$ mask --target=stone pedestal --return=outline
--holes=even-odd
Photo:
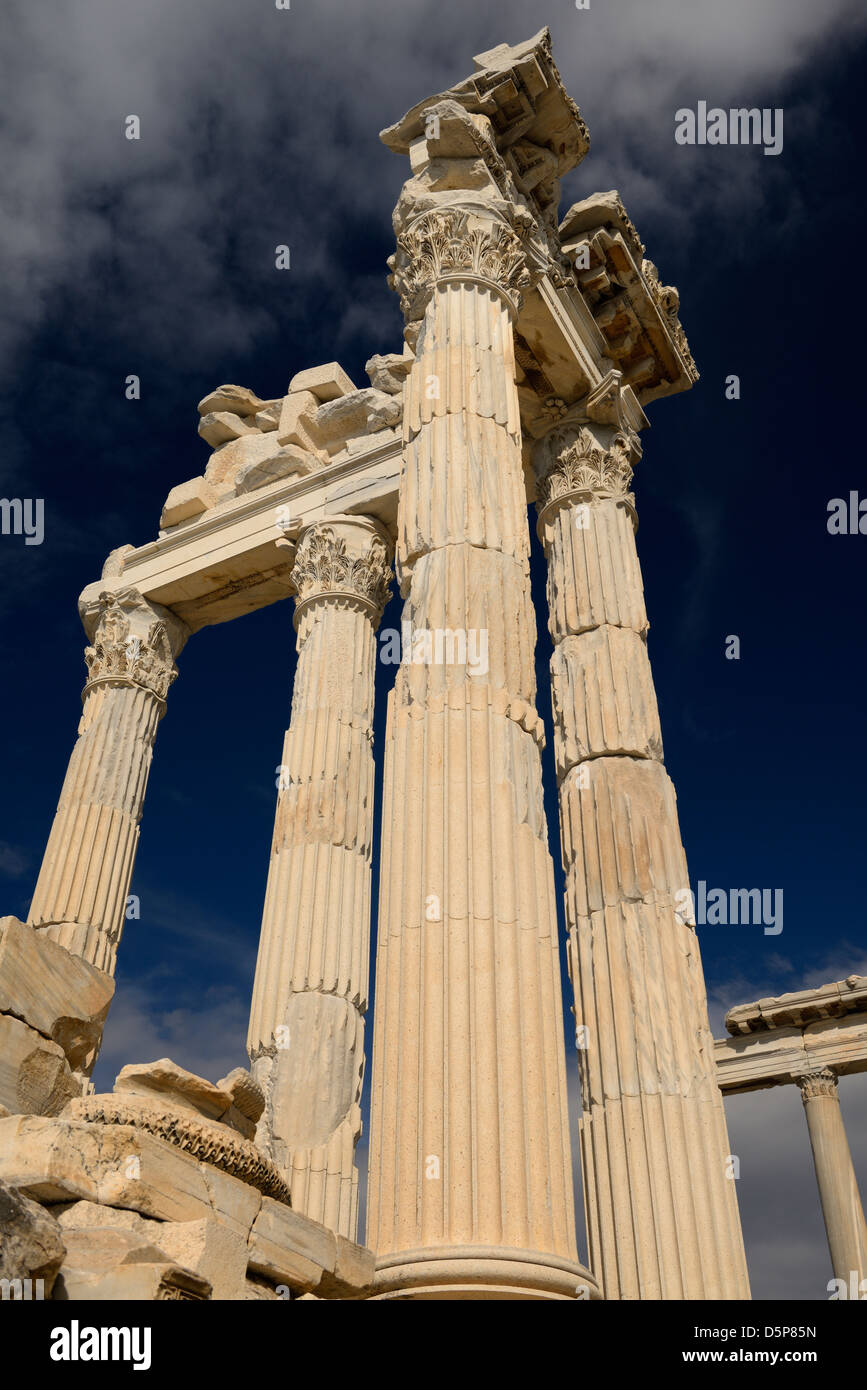
[[[377,626],[388,592],[390,543],[378,523],[362,517],[337,516],[302,533],[292,573],[297,592],[296,621],[298,652],[290,725],[285,738],[274,833],[248,1037],[252,1069],[267,1098],[259,1138],[291,1186],[293,1207],[345,1236],[355,1237],[358,1175],[353,1155],[361,1129],[360,1098],[363,1068],[363,1017],[367,1002],[369,963],[370,865],[374,780],[372,733]]]
[[[83,594],[82,617],[93,644],[84,652],[90,675],[83,691],[83,712],[27,921],[102,971],[112,974],[123,926],[156,730],[165,709],[166,692],[177,673],[173,662],[189,634],[184,625],[168,611],[144,600],[134,589],[97,590]]]
[[[806,1116],[834,1276],[844,1281],[847,1288],[858,1287],[867,1276],[867,1227],[840,1107],[836,1074],[827,1067],[806,1073],[798,1078]]]
[[[398,239],[397,280],[409,318],[426,301],[406,390],[404,414],[405,459],[398,518],[398,567],[405,601],[403,662],[390,698],[386,738],[367,1240],[378,1254],[376,1289],[386,1298],[573,1298],[585,1273],[576,1262],[555,903],[541,787],[542,726],[534,707],[534,621],[528,574],[528,538],[511,323],[519,284],[526,276],[518,237],[491,214],[444,210],[418,217]]]
[[[680,914],[688,881],[673,788],[663,765],[659,720],[646,646],[647,622],[634,536],[634,503],[628,488],[639,441],[627,423],[591,427],[580,420],[564,421],[534,449],[539,485],[539,530],[548,560],[549,625],[554,647],[551,670],[566,898],[583,1104],[581,1139],[590,1264],[608,1299],[717,1299],[749,1297],[734,1183],[727,1175],[728,1140],[716,1072],[698,945],[690,913]]]

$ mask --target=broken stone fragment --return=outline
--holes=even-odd
[[[163,507],[160,522],[161,528],[169,528],[191,519],[205,512],[214,506],[218,499],[216,492],[207,479],[201,476],[189,480],[174,487],[169,494]]]
[[[209,459],[204,476],[209,485],[218,492],[224,487],[233,491],[238,473],[249,465],[260,462],[274,455],[279,451],[280,441],[276,439],[273,432],[265,433],[255,431],[245,436],[230,441],[217,448]]]
[[[271,456],[259,461],[254,461],[241,468],[235,479],[235,492],[240,495],[253,491],[275,481],[292,476],[305,476],[321,468],[322,464],[321,460],[311,453],[295,445],[279,446]]]
[[[208,1280],[169,1261],[148,1260],[142,1250],[140,1259],[134,1258],[95,1271],[64,1266],[58,1278],[55,1299],[61,1301],[104,1301],[143,1302],[173,1300],[206,1301],[211,1298],[212,1288]]]
[[[159,1223],[158,1243],[161,1250],[179,1265],[209,1281],[212,1286],[212,1297],[217,1300],[239,1300],[246,1297],[246,1277],[248,1258],[247,1239],[237,1232],[230,1230],[216,1219],[204,1218],[197,1221]]]
[[[283,400],[278,433],[278,443],[282,445],[294,444],[326,460],[328,456],[322,447],[323,441],[316,424],[316,416],[320,403],[316,395],[312,391],[300,390],[287,395]]]
[[[293,394],[304,392],[311,392],[320,403],[330,401],[354,392],[356,388],[348,375],[337,362],[332,362],[298,372],[289,382],[289,392]]]
[[[278,428],[282,406],[282,399],[270,404],[254,416],[254,422],[260,431],[264,433],[276,430]]]
[[[239,1068],[229,1074],[224,1083],[216,1085],[181,1068],[166,1057],[150,1064],[136,1064],[125,1066],[118,1075],[114,1087],[115,1095],[134,1097],[152,1103],[157,1101],[162,1107],[200,1116],[212,1122],[223,1124],[251,1140],[255,1133],[255,1123],[261,1115],[265,1102],[263,1093],[254,1078]],[[255,1109],[257,1104],[261,1107],[253,1119],[246,1112]],[[239,1096],[243,1098],[243,1106],[236,1103]]]
[[[136,549],[132,544],[127,543],[112,550],[104,561],[101,572],[101,579],[120,577],[123,573],[126,557]]]
[[[200,415],[204,416],[215,413],[228,412],[241,417],[252,416],[274,402],[261,399],[249,388],[230,384],[221,386],[200,401],[197,408]]]
[[[78,1096],[81,1090],[80,1080],[74,1076],[62,1048],[18,1019],[8,1015],[0,1015],[0,1101],[12,1115],[57,1115],[71,1098]]]
[[[40,932],[12,917],[0,918],[0,1014],[11,1014],[60,1046],[73,1070],[88,1072],[95,1060],[115,986],[113,978]]]
[[[231,440],[260,432],[255,426],[247,423],[238,415],[231,412],[213,412],[205,415],[199,420],[198,435],[215,448]]]
[[[66,1252],[62,1229],[57,1220],[36,1202],[5,1182],[0,1181],[0,1279],[44,1280],[44,1295],[50,1297],[54,1282]]]
[[[408,373],[412,365],[413,357],[408,352],[404,354],[377,354],[371,357],[364,366],[373,388],[390,395],[398,395],[402,393]]]
[[[233,1103],[241,1113],[255,1123],[260,1119],[265,1107],[265,1097],[261,1087],[249,1071],[239,1067],[234,1069],[216,1083],[219,1089],[227,1091]]]
[[[371,387],[355,391],[351,394],[320,406],[315,417],[316,426],[332,453],[342,448],[348,439],[361,435],[367,435],[398,424],[402,415],[402,403],[397,397]]]

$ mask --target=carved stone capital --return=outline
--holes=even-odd
[[[303,532],[298,542],[292,576],[297,595],[295,621],[296,628],[302,609],[315,600],[324,597],[343,597],[364,605],[377,624],[390,594],[391,564],[391,545],[386,534],[376,521],[364,517],[336,516],[328,521],[317,522]]]
[[[459,208],[427,211],[397,238],[397,253],[388,260],[392,272],[389,283],[400,294],[402,310],[408,322],[419,319],[435,286],[443,281],[471,280],[493,288],[503,296],[516,315],[521,305],[521,290],[533,283],[525,246],[514,230],[500,221],[486,219]]]
[[[823,1096],[836,1097],[837,1093],[837,1076],[831,1068],[819,1068],[802,1073],[795,1077],[805,1103],[809,1099]]]
[[[635,518],[634,496],[629,490],[635,461],[640,454],[638,436],[628,427],[594,432],[584,423],[560,423],[535,445],[533,458],[538,484],[537,507],[541,517],[551,507],[568,501],[587,502],[602,498],[612,498],[623,502]]]
[[[103,682],[134,684],[151,691],[162,701],[178,673],[173,659],[184,644],[189,632],[183,623],[167,610],[150,603],[134,588],[103,589],[93,586],[81,596],[80,613],[91,642],[84,654],[89,676],[84,688],[85,697],[94,685]]]

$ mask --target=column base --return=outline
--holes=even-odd
[[[457,1245],[424,1247],[378,1257],[370,1300],[468,1300],[575,1301],[601,1298],[600,1290],[590,1271],[580,1264],[555,1255],[506,1247]]]

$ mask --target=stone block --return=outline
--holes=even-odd
[[[149,1102],[158,1101],[161,1107],[203,1117],[209,1121],[224,1124],[249,1139],[253,1138],[257,1121],[261,1115],[265,1102],[261,1089],[249,1072],[237,1067],[223,1082],[216,1085],[178,1066],[167,1057],[152,1063],[126,1065],[115,1080],[114,1093],[126,1097],[133,1097]]]
[[[192,1270],[210,1282],[215,1300],[239,1300],[246,1296],[246,1275],[248,1259],[247,1241],[238,1232],[230,1230],[215,1219],[203,1219],[198,1221],[182,1223],[166,1222],[160,1224],[159,1247],[168,1257],[186,1269]]]
[[[0,919],[0,1014],[12,1014],[59,1045],[73,1070],[89,1071],[95,1059],[114,989],[113,978],[52,940],[45,934],[11,917]]]
[[[280,445],[293,444],[320,457],[327,458],[327,454],[323,452],[322,439],[316,423],[317,412],[321,403],[311,391],[301,390],[286,396],[283,401],[277,438]]]
[[[274,431],[278,428],[282,406],[282,397],[258,412],[253,418],[256,426],[263,433]]]
[[[317,1290],[321,1298],[346,1298],[361,1295],[372,1285],[375,1271],[375,1255],[373,1251],[337,1234],[336,1239],[336,1257],[334,1271],[325,1271]]]
[[[247,424],[241,416],[229,411],[220,411],[206,414],[199,420],[198,435],[215,448],[234,439],[258,433],[257,427],[253,424]]]
[[[235,479],[235,490],[238,495],[243,495],[281,479],[293,476],[306,476],[322,467],[322,462],[317,456],[295,445],[276,447],[272,455],[260,461],[254,461],[241,468]]]
[[[372,387],[387,394],[398,395],[403,391],[406,379],[414,359],[412,354],[408,352],[401,354],[373,355],[364,366]]]
[[[81,1199],[130,1210],[165,1221],[187,1221],[215,1217],[246,1238],[261,1205],[261,1194],[248,1184],[199,1160],[161,1139],[133,1126],[91,1124],[68,1120],[13,1116],[0,1122],[0,1178],[40,1201],[52,1203]]]
[[[57,1301],[105,1301],[144,1302],[173,1300],[194,1301],[208,1301],[211,1296],[211,1285],[201,1276],[167,1261],[121,1263],[109,1269],[94,1272],[65,1267],[58,1278],[54,1296]]]
[[[331,401],[354,392],[356,388],[347,374],[337,362],[332,362],[298,372],[290,381],[288,391],[292,394],[306,392],[312,393],[319,402]]]
[[[57,1115],[69,1100],[80,1093],[80,1083],[73,1075],[63,1049],[18,1019],[3,1014],[0,1018],[0,1100],[12,1116],[25,1115]]]
[[[321,405],[315,415],[316,428],[332,453],[343,447],[346,440],[358,435],[367,435],[399,424],[402,413],[401,401],[393,395],[370,387]]]
[[[216,489],[234,490],[236,479],[246,468],[272,458],[280,452],[280,442],[273,431],[264,434],[258,431],[224,444],[213,453],[205,470],[205,479]]]
[[[253,1272],[302,1290],[317,1288],[324,1271],[333,1272],[336,1261],[336,1238],[333,1232],[302,1214],[265,1197],[253,1224],[248,1243],[249,1268]]]
[[[0,1279],[44,1280],[44,1296],[50,1296],[53,1284],[66,1252],[63,1233],[57,1220],[36,1202],[13,1187],[0,1180]]]
[[[259,398],[257,394],[248,388],[231,384],[226,384],[219,387],[200,401],[197,408],[200,416],[216,413],[228,412],[241,417],[252,416],[273,403]]]
[[[203,475],[177,485],[170,492],[163,507],[160,520],[160,528],[168,528],[189,520],[205,512],[214,506],[218,499],[214,489]]]

